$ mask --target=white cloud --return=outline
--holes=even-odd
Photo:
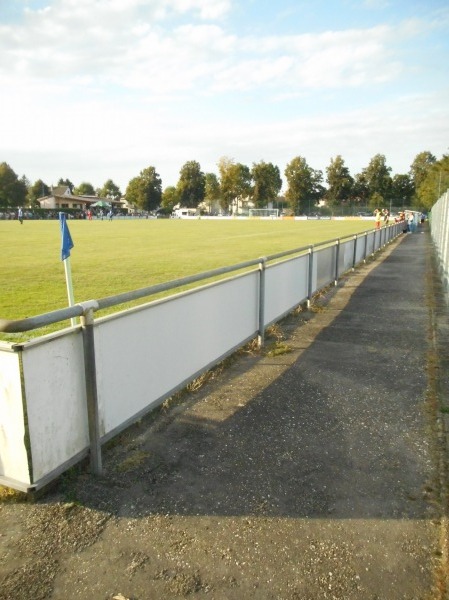
[[[231,7],[231,2],[227,0],[172,0],[167,3],[172,5],[174,10],[181,13],[185,13],[193,10],[197,10],[202,18],[207,20],[220,18],[228,13]]]
[[[413,44],[425,32],[435,34],[437,23],[430,15],[427,21],[405,18],[400,22],[355,29],[291,35],[269,27],[256,37],[249,26],[243,31],[227,24],[232,8],[230,0],[58,0],[40,11],[28,10],[21,24],[0,25],[0,84],[6,92],[0,98],[0,160],[5,160],[32,179],[42,178],[52,182],[65,175],[75,182],[90,180],[96,186],[113,177],[124,189],[128,180],[150,163],[157,167],[166,186],[175,183],[181,167],[187,160],[199,160],[205,170],[214,170],[219,157],[227,154],[248,165],[263,158],[282,167],[296,155],[305,156],[313,168],[324,168],[332,155],[341,154],[355,170],[362,168],[376,152],[413,159],[413,154],[426,149],[436,153],[446,150],[448,114],[442,91],[431,91],[423,97],[420,83],[417,96],[401,90],[415,89],[417,84],[406,79],[408,72],[419,67],[419,62],[409,61],[403,44]],[[407,170],[402,157],[393,168]]]
[[[134,1],[125,5],[117,0],[111,6],[103,1],[92,4],[88,0],[60,0],[52,8],[30,15],[22,28],[2,27],[0,40],[0,72],[10,77],[13,73],[49,81],[54,77],[69,86],[72,78],[83,78],[90,73],[96,87],[112,82],[118,87],[147,89],[154,93],[190,89],[200,86],[216,91],[249,89],[263,86],[280,87],[284,89],[325,88],[352,85],[362,85],[374,81],[386,81],[396,76],[401,68],[399,61],[391,59],[392,49],[399,38],[411,33],[405,28],[377,27],[360,31],[327,32],[315,35],[246,37],[228,33],[220,25],[192,23],[172,28],[166,23],[157,19],[159,4]],[[201,15],[212,9],[220,14],[228,9],[228,3],[213,3],[197,0],[173,0],[167,3],[171,9],[181,13],[196,8]],[[137,8],[151,11],[142,15]]]

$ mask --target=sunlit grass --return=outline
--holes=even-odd
[[[170,220],[142,219],[138,220],[69,221],[69,229],[75,245],[70,257],[75,303],[101,298],[256,258],[371,229],[371,224],[363,221],[221,220]],[[64,265],[60,258],[60,229],[58,220],[46,221],[25,221],[22,226],[16,221],[0,221],[0,318],[16,320],[67,307],[67,294],[65,282]]]

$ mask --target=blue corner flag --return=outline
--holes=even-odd
[[[63,261],[67,259],[70,255],[70,251],[74,246],[66,221],[66,216],[64,212],[60,212],[59,217],[61,232],[61,239],[62,237],[61,246],[61,260]]]

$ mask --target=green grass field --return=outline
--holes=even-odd
[[[140,220],[69,221],[69,229],[75,245],[70,257],[75,302],[97,299],[171,280],[219,267],[231,265],[247,260],[372,229],[372,225],[365,221],[213,220],[167,220],[144,219]],[[22,319],[65,307],[68,303],[63,262],[60,258],[60,229],[58,220],[46,221],[25,221],[23,225],[16,221],[0,221],[1,262],[0,267],[0,319]]]

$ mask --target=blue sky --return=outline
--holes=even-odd
[[[341,155],[353,175],[361,171],[377,153],[384,154],[393,174],[406,173],[418,152],[431,151],[438,159],[449,152],[449,6],[446,0],[295,0],[0,0],[0,162],[6,161],[19,176],[26,175],[32,183],[41,177],[50,186],[63,176],[77,185],[86,180],[98,188],[111,177],[125,193],[127,183],[149,165],[156,167],[164,187],[176,184],[183,163],[196,159],[204,172],[217,172],[217,163],[223,155],[249,166],[262,160],[278,165],[283,176],[285,167],[295,156],[303,156],[311,167],[325,171],[332,158]]]

